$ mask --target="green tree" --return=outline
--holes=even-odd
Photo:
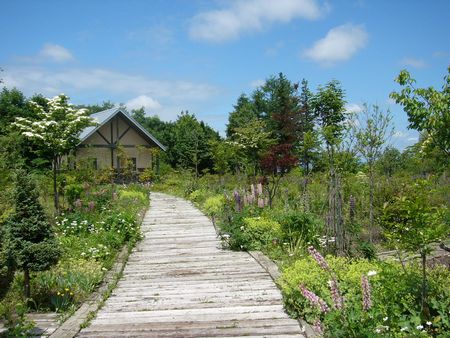
[[[344,123],[345,119],[345,107],[344,92],[339,82],[334,79],[323,87],[319,86],[317,93],[311,98],[311,105],[313,110],[318,118],[321,129],[321,133],[325,144],[329,169],[328,198],[329,213],[327,219],[327,232],[329,236],[335,237],[336,253],[343,255],[346,248],[346,241],[343,217],[342,201],[341,180],[339,169],[336,165],[336,153],[339,146],[342,141],[342,135],[345,127]]]
[[[169,148],[169,157],[172,164],[179,167],[193,169],[198,178],[199,173],[205,169],[212,169],[213,163],[209,141],[214,139],[218,140],[220,135],[202,122],[199,122],[195,116],[186,111],[181,113],[174,125],[173,130],[173,143],[171,148]]]
[[[258,117],[256,111],[256,109],[252,101],[243,93],[238,99],[236,104],[234,107],[234,111],[229,114],[228,123],[226,127],[226,133],[227,137],[231,137],[235,132],[236,128],[239,128],[243,126],[252,121]]]
[[[319,145],[318,135],[314,129],[316,120],[316,115],[311,104],[311,102],[313,95],[309,89],[307,80],[303,78],[302,82],[301,93],[299,99],[299,116],[298,143],[297,147],[299,156],[299,162],[303,167],[306,175],[308,175],[311,169],[311,165],[316,158]]]
[[[393,128],[391,124],[392,118],[389,111],[385,113],[376,105],[370,106],[364,103],[364,108],[357,121],[353,126],[356,138],[356,149],[366,162],[368,168],[369,184],[369,230],[370,242],[372,239],[375,218],[374,211],[375,179],[375,166],[376,162],[381,156],[386,144],[387,138],[391,136],[393,132]]]
[[[444,240],[449,232],[449,225],[448,208],[445,206],[434,206],[431,200],[433,190],[429,181],[425,180],[418,180],[411,187],[407,188],[391,201],[384,204],[383,211],[380,221],[390,245],[398,250],[404,250],[411,253],[417,253],[421,256],[422,272],[422,286],[421,301],[422,309],[427,312],[425,308],[427,300],[427,281],[426,262],[427,256],[431,251],[430,244]]]
[[[247,171],[255,177],[259,169],[260,161],[271,145],[275,142],[272,137],[271,132],[267,131],[266,124],[263,120],[255,119],[243,126],[235,129],[235,132],[229,141],[228,141],[231,146],[235,147],[240,154],[248,169]]]
[[[232,163],[235,158],[235,152],[232,146],[228,143],[223,140],[213,140],[215,139],[209,141],[211,149],[211,152],[214,163],[214,170],[221,176],[228,172]]]
[[[79,134],[86,126],[90,125],[92,120],[84,109],[75,109],[69,102],[69,97],[62,94],[51,99],[42,98],[40,104],[32,100],[30,103],[35,111],[38,118],[37,120],[19,117],[16,120],[13,124],[21,133],[23,136],[37,144],[41,153],[45,156],[49,156],[52,162],[53,176],[54,204],[56,212],[59,212],[59,199],[57,185],[57,178],[61,165],[62,157],[70,152],[79,142]]]
[[[288,144],[292,146],[297,143],[299,123],[299,100],[297,96],[298,85],[291,83],[282,72],[277,77],[273,76],[266,80],[265,84],[261,88],[257,89],[253,95],[254,104],[257,111],[257,116],[265,121],[268,129],[272,133],[272,137],[276,140],[276,144]]]
[[[402,163],[401,152],[396,148],[390,146],[386,147],[381,155],[377,161],[376,166],[381,174],[391,177],[402,167]]]
[[[103,101],[103,103],[101,104],[81,105],[74,106],[76,107],[74,108],[81,109],[85,109],[89,115],[113,108],[115,107],[114,103],[113,103],[110,101]]]
[[[450,157],[450,67],[449,65],[447,74],[444,78],[444,83],[442,87],[442,92],[432,87],[424,88],[416,88],[414,85],[415,81],[407,70],[402,70],[396,80],[403,88],[400,92],[393,92],[389,95],[397,103],[402,105],[408,116],[409,128],[418,130],[423,136],[423,150],[428,152],[434,148],[438,148],[446,156],[442,157],[447,164]]]
[[[32,117],[33,113],[27,104],[27,100],[23,93],[16,89],[10,89],[4,88],[0,93],[0,135],[4,135],[9,133],[11,123],[15,121],[15,118],[20,117]]]
[[[30,298],[30,272],[46,270],[58,262],[60,251],[58,242],[55,238],[50,225],[42,208],[38,200],[38,195],[34,183],[29,175],[23,171],[18,171],[17,178],[15,196],[15,210],[6,222],[8,250],[10,255],[13,259],[16,267],[24,272],[24,289],[26,298]]]

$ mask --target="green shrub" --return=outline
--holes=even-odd
[[[262,246],[267,246],[268,244],[275,243],[279,242],[283,234],[279,223],[273,220],[267,218],[261,217],[251,217],[249,218],[243,218],[243,224],[241,228],[242,231],[247,234],[251,241],[249,249],[261,249]]]
[[[328,256],[327,261],[333,273],[328,272],[323,269],[310,257],[298,260],[291,266],[284,270],[278,282],[281,287],[286,307],[291,315],[302,317],[312,323],[319,317],[326,327],[325,337],[368,337],[383,336],[396,337],[413,336],[442,335],[450,329],[448,322],[448,310],[450,306],[448,286],[450,281],[450,272],[442,267],[435,268],[430,271],[430,287],[429,291],[430,299],[428,315],[421,314],[420,303],[420,270],[416,264],[412,264],[404,271],[399,263],[393,262],[370,262],[364,259],[351,260],[341,257],[332,257]],[[306,299],[301,293],[298,285],[303,285],[324,300],[332,310],[326,314],[321,312]],[[333,308],[333,300],[328,283],[333,274],[337,277],[341,293],[345,301],[344,310],[339,312]],[[369,271],[376,272],[370,279],[372,306],[369,311],[364,311],[362,305],[361,276],[368,275]]]
[[[79,199],[81,199],[82,194],[84,189],[82,188],[84,187],[80,184],[69,184],[65,186],[65,195],[70,206],[74,207],[74,202]]]
[[[323,223],[316,218],[311,214],[293,210],[291,211],[279,212],[273,215],[274,219],[280,224],[284,235],[285,240],[301,238],[304,243],[309,245],[318,246],[318,239],[323,229]]]
[[[139,204],[144,205],[146,204],[148,199],[146,195],[143,192],[130,190],[121,190],[119,193],[119,200],[123,201],[124,200],[128,203],[141,203]]]
[[[226,201],[222,193],[221,195],[215,195],[206,199],[203,205],[203,208],[208,216],[216,216],[222,213],[224,209]]]
[[[193,191],[188,195],[188,199],[196,203],[202,203],[206,199],[208,194],[209,194],[206,190],[200,189],[198,189]]]
[[[139,181],[143,183],[146,183],[154,181],[157,177],[157,176],[154,171],[150,168],[148,168],[143,171],[143,172],[139,174]]]

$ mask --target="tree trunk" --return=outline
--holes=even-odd
[[[31,295],[30,290],[30,274],[28,269],[25,269],[24,272],[24,290],[25,298],[29,299]]]
[[[53,168],[53,183],[54,201],[55,213],[58,214],[59,214],[59,196],[57,184],[58,166],[58,158],[56,155],[53,159],[53,164],[52,162]]]
[[[369,239],[370,243],[373,243],[374,223],[374,187],[375,183],[374,180],[373,163],[368,165],[372,168],[369,168]]]
[[[421,307],[422,311],[423,311],[426,304],[427,292],[427,285],[426,266],[426,254],[424,250],[421,251],[422,271],[422,281],[421,300]]]

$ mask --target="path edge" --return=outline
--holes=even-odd
[[[270,276],[279,289],[277,281],[281,275],[278,266],[268,257],[260,251],[249,251],[247,252]],[[300,328],[303,334],[308,338],[316,338],[320,337],[313,329],[311,325],[301,318],[297,318]]]

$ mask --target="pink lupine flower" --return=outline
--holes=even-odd
[[[361,280],[361,285],[363,297],[362,304],[363,306],[363,310],[367,311],[371,308],[372,304],[371,297],[371,293],[370,284],[368,279],[366,275],[362,275]]]
[[[253,184],[251,184],[251,190],[252,198],[254,199],[256,198],[256,194],[255,185]]]
[[[328,283],[328,284],[330,288],[332,298],[336,309],[343,309],[344,303],[343,297],[341,296],[339,288],[338,283],[335,277],[333,277]]]
[[[263,198],[258,197],[258,207],[260,208],[264,208],[265,205],[264,200]]]
[[[301,292],[303,296],[307,299],[314,305],[318,307],[322,313],[326,313],[330,310],[327,304],[318,296],[313,292],[309,290],[303,285],[303,284],[299,286]]]
[[[320,320],[321,319],[317,319],[314,323],[313,326],[313,330],[319,334],[319,335],[323,335],[323,326]]]
[[[258,195],[262,195],[263,193],[263,187],[261,183],[258,183],[257,186],[257,193]]]
[[[77,208],[81,208],[82,206],[82,201],[81,199],[77,199],[76,201],[75,199],[74,206]]]
[[[331,271],[331,270],[328,264],[324,258],[313,246],[310,246],[309,245],[308,250],[310,254],[319,265],[320,266],[325,270],[327,271]]]

